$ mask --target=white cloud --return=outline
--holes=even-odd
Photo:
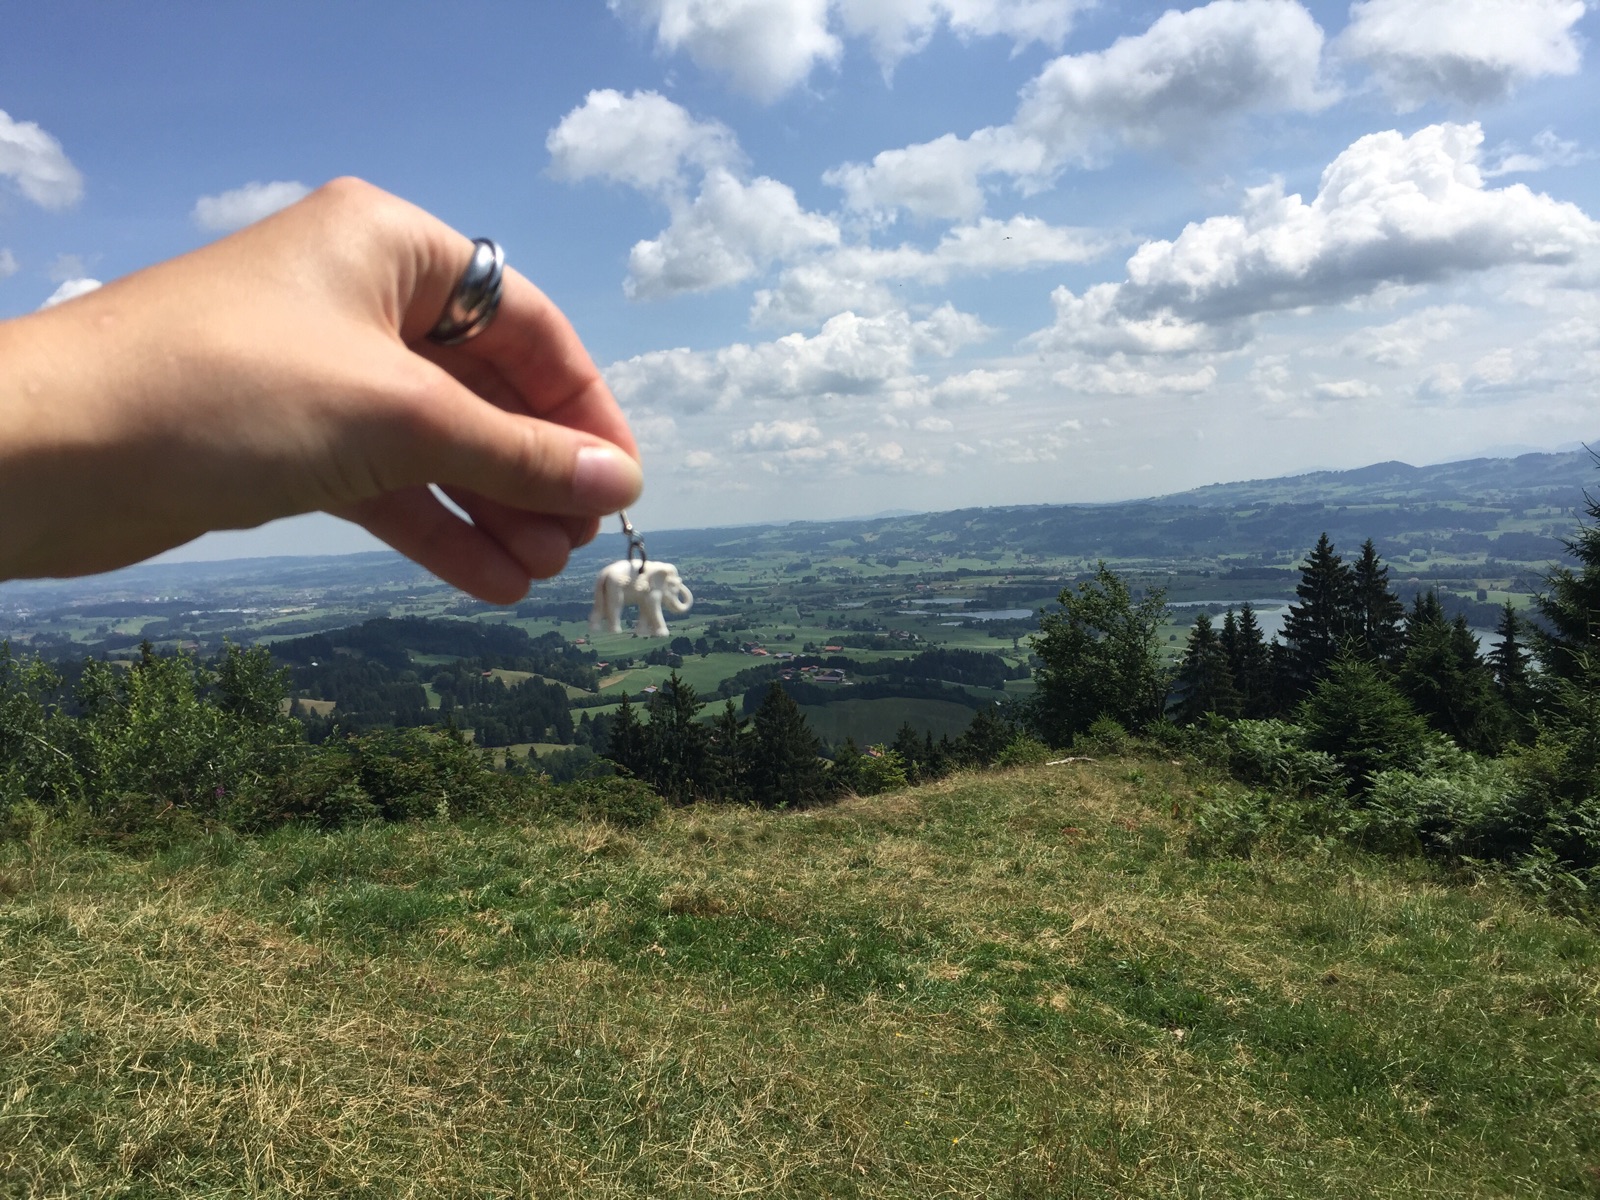
[[[943,417],[930,416],[919,419],[915,424],[917,431],[938,434],[953,432],[954,428],[953,422]]]
[[[572,181],[601,178],[650,192],[681,187],[686,164],[704,169],[738,163],[742,158],[733,133],[717,121],[697,121],[682,107],[655,92],[634,92],[626,96],[612,89],[591,91],[583,103],[569,112],[547,137],[546,147],[552,158],[552,172],[559,178]]]
[[[244,227],[294,203],[308,194],[311,189],[296,181],[275,181],[270,183],[250,182],[238,188],[215,195],[201,196],[196,203],[190,216],[198,227],[209,232],[227,232]]]
[[[1340,401],[1375,398],[1382,394],[1382,390],[1366,381],[1356,379],[1347,379],[1316,384],[1312,389],[1315,396],[1320,399]]]
[[[822,433],[812,419],[795,420],[780,420],[764,423],[758,422],[745,429],[736,432],[732,439],[735,446],[750,450],[786,449],[815,444],[823,440]]]
[[[1343,55],[1367,63],[1400,111],[1410,111],[1434,99],[1476,104],[1504,99],[1517,85],[1545,75],[1575,74],[1581,64],[1581,46],[1573,28],[1586,11],[1582,0],[1360,0],[1351,6],[1351,21],[1337,43]]]
[[[709,470],[718,465],[718,460],[715,454],[709,451],[701,449],[688,452],[682,459],[682,466],[691,471],[697,472]]]
[[[1307,11],[1294,0],[1216,0],[1202,8],[1164,13],[1144,34],[1120,39],[1105,51],[1058,57],[1025,87],[1011,124],[981,129],[964,139],[949,134],[930,142],[882,152],[869,164],[850,163],[829,171],[824,180],[843,190],[848,208],[883,216],[901,208],[927,218],[970,219],[984,207],[983,177],[1009,175],[1025,192],[1042,189],[1067,165],[1096,166],[1119,145],[1186,153],[1213,140],[1239,118],[1255,112],[1316,111],[1335,98],[1320,83],[1323,33]]]
[[[1215,384],[1217,372],[1214,366],[1206,364],[1191,372],[1153,372],[1130,366],[1121,355],[1113,355],[1109,361],[1075,363],[1056,372],[1052,377],[1056,384],[1071,391],[1097,395],[1142,397],[1160,394],[1195,394],[1207,391]]]
[[[1393,367],[1415,366],[1421,362],[1428,346],[1451,339],[1457,335],[1463,320],[1473,315],[1473,310],[1462,305],[1428,307],[1384,325],[1366,328],[1341,339],[1334,348],[1339,354],[1364,358],[1380,366]]]
[[[900,303],[884,282],[902,280],[939,285],[955,277],[1016,271],[1038,266],[1086,262],[1103,254],[1112,241],[1092,231],[1052,226],[1035,218],[1017,216],[1005,222],[988,218],[949,230],[931,251],[908,245],[885,249],[859,245],[843,247],[812,262],[787,268],[773,289],[756,292],[751,316],[756,323],[782,326],[811,325],[839,311],[884,312]]]
[[[67,157],[59,141],[32,122],[19,122],[0,110],[0,176],[10,177],[28,199],[44,208],[58,210],[72,206],[82,197],[83,176]]]
[[[1495,177],[1515,173],[1531,173],[1557,167],[1573,166],[1593,156],[1591,152],[1582,150],[1577,142],[1560,138],[1551,130],[1547,129],[1534,136],[1531,149],[1520,151],[1506,147],[1501,148],[1499,162],[1483,171],[1484,177]]]
[[[875,56],[887,69],[910,54],[922,51],[942,22],[960,37],[1010,36],[1018,48],[1035,41],[1057,48],[1071,30],[1078,11],[1091,5],[1094,0],[836,0],[837,13],[846,32],[869,39]]]
[[[805,80],[816,65],[836,63],[842,51],[841,43],[828,29],[829,0],[609,0],[610,8],[654,29],[659,48],[669,53],[684,51],[701,67],[727,76],[737,89],[761,101],[772,101]]]
[[[91,278],[81,278],[65,280],[56,289],[40,306],[40,311],[91,292],[102,286],[102,282]]]
[[[746,185],[721,167],[708,171],[699,194],[691,204],[677,206],[670,226],[655,239],[638,242],[630,252],[630,275],[625,286],[630,298],[653,299],[689,292],[704,291],[744,281],[772,263],[821,246],[838,244],[839,228],[828,218],[802,210],[790,187],[763,176]]]
[[[19,265],[12,251],[8,248],[0,248],[0,279],[6,278],[16,273],[19,269]]]
[[[1014,369],[990,369],[980,368],[947,377],[931,389],[930,400],[935,406],[943,408],[960,408],[976,405],[992,405],[1004,403],[1010,398],[1011,391],[1025,380],[1024,372]]]
[[[869,318],[847,312],[831,318],[814,337],[795,334],[757,345],[736,344],[713,351],[672,350],[651,352],[613,364],[604,372],[612,389],[625,404],[649,404],[682,412],[737,409],[744,412],[762,404],[793,406],[827,401],[893,403],[901,396],[921,394],[927,385],[915,371],[920,360],[946,358],[986,337],[990,332],[978,319],[946,305],[919,322],[900,312]]]
[[[1046,346],[1177,354],[1240,338],[1242,320],[1261,313],[1348,301],[1393,283],[1422,284],[1506,265],[1568,264],[1600,245],[1600,226],[1575,206],[1531,191],[1523,184],[1488,190],[1478,167],[1483,133],[1477,125],[1432,125],[1407,138],[1392,130],[1362,137],[1324,170],[1317,196],[1308,204],[1276,183],[1249,190],[1241,212],[1188,225],[1175,240],[1146,242],[1128,261],[1125,283],[1095,285],[1080,296],[1061,288],[1054,295],[1058,319],[1039,340]]]

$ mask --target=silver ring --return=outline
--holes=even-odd
[[[500,302],[503,276],[504,254],[502,248],[491,239],[475,238],[473,254],[437,323],[428,336],[434,342],[445,345],[460,344],[480,334],[494,319]]]

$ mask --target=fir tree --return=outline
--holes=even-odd
[[[1427,743],[1427,724],[1374,665],[1350,654],[1336,659],[1299,709],[1297,719],[1306,731],[1307,746],[1333,754],[1357,789],[1366,790],[1380,771],[1410,768],[1416,766]]]
[[[647,760],[639,774],[648,780],[659,795],[675,803],[687,803],[710,790],[712,776],[708,729],[696,720],[702,705],[693,689],[674,671],[652,698],[649,705],[650,721],[645,733]]]
[[[1392,663],[1400,656],[1403,646],[1402,621],[1405,611],[1403,605],[1389,587],[1389,570],[1378,557],[1373,541],[1369,538],[1363,545],[1361,556],[1353,566],[1355,637],[1361,654],[1371,662]]]
[[[1283,632],[1286,649],[1286,690],[1291,694],[1302,694],[1310,690],[1344,649],[1345,643],[1357,634],[1354,574],[1337,554],[1325,532],[1307,557],[1296,592],[1300,602],[1289,606]]]
[[[1268,647],[1250,601],[1242,604],[1237,618],[1231,606],[1225,615],[1220,640],[1238,699],[1238,715],[1253,719],[1268,717],[1275,710],[1272,694],[1272,663]]]
[[[1484,753],[1497,753],[1503,744],[1506,730],[1505,715],[1489,669],[1480,656],[1477,641],[1463,616],[1452,622],[1445,620],[1436,596],[1419,604],[1407,629],[1407,648],[1397,676],[1400,689],[1433,728],[1447,735],[1464,748]]]
[[[909,722],[904,722],[889,748],[899,755],[904,764],[908,778],[913,783],[920,782],[927,778],[925,774],[926,766],[923,740]]]
[[[1178,710],[1178,719],[1184,723],[1194,723],[1207,713],[1216,713],[1228,717],[1238,716],[1239,700],[1225,650],[1213,627],[1209,614],[1203,613],[1197,615],[1189,635],[1184,656],[1177,678],[1182,697]]]
[[[969,726],[957,744],[955,756],[961,763],[971,766],[986,766],[995,762],[1011,741],[1012,733],[1010,727],[997,715],[996,706],[986,705],[977,710]]]
[[[1569,555],[1578,562],[1577,570],[1561,565],[1545,578],[1549,590],[1535,598],[1535,605],[1549,628],[1536,632],[1536,650],[1541,666],[1552,681],[1558,679],[1581,684],[1591,678],[1600,646],[1600,499],[1585,491],[1584,507],[1589,523],[1581,521],[1573,536],[1564,542]],[[1590,452],[1599,466],[1600,453]]]
[[[607,729],[605,756],[630,774],[643,778],[647,760],[646,732],[625,692],[618,707],[611,716]]]
[[[753,717],[752,728],[753,735],[750,789],[753,802],[762,807],[799,807],[819,799],[825,793],[825,781],[819,756],[820,745],[799,708],[778,682],[774,681]]]
[[[735,802],[749,801],[750,737],[745,720],[740,717],[730,698],[712,724],[710,739],[711,791],[720,799]]]
[[[1509,599],[1504,606],[1496,631],[1498,641],[1487,657],[1495,687],[1511,720],[1515,734],[1520,741],[1529,733],[1533,709],[1533,690],[1528,667],[1528,654],[1518,636],[1525,624]]]

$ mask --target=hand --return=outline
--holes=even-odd
[[[363,182],[339,179],[277,214],[200,250],[128,276],[76,300],[0,326],[0,577],[85,574],[133,563],[213,529],[249,528],[279,517],[321,509],[351,519],[458,588],[495,603],[513,603],[533,579],[559,573],[572,549],[593,538],[600,518],[632,503],[642,486],[636,448],[622,413],[570,325],[548,297],[508,266],[498,316],[479,337],[452,348],[426,340],[473,251],[469,240],[425,212]],[[436,483],[473,519],[467,524],[437,500],[426,485]]]

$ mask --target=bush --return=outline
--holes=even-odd
[[[996,758],[994,764],[998,769],[1045,764],[1049,760],[1053,752],[1043,743],[1024,734],[1017,734],[1005,747]]]
[[[1084,731],[1078,734],[1072,741],[1072,749],[1076,754],[1112,756],[1126,754],[1132,749],[1133,743],[1125,727],[1111,716],[1101,715],[1093,720]]]
[[[654,823],[665,809],[665,802],[642,780],[620,775],[575,781],[547,789],[541,796],[542,810],[548,815],[570,819],[583,819],[606,822],[619,827],[642,827]]]

